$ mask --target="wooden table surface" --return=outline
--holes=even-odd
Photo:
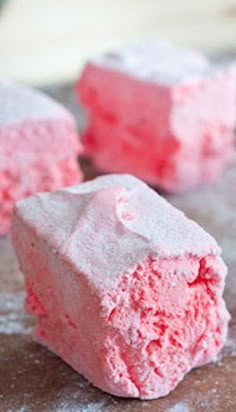
[[[23,301],[24,297],[22,276],[18,270],[16,259],[9,238],[0,238],[0,412],[144,412],[236,412],[236,406],[236,154],[231,165],[220,181],[215,184],[182,196],[169,196],[170,201],[199,223],[216,238],[223,249],[223,256],[229,268],[225,293],[227,305],[232,315],[228,339],[222,352],[216,361],[208,365],[193,371],[186,376],[182,383],[167,397],[154,401],[145,401],[121,399],[108,395],[93,387],[81,376],[74,371],[55,355],[32,339],[29,334],[35,320],[23,313]],[[55,96],[78,114],[70,87],[50,89],[51,94]],[[87,161],[82,163],[87,178],[94,176],[96,172]]]

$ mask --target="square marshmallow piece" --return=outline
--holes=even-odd
[[[189,219],[141,181],[129,175],[110,175],[73,187],[51,193],[38,194],[17,203],[14,209],[12,238],[25,280],[27,295],[25,308],[39,318],[34,334],[36,338],[50,348],[96,386],[117,396],[151,399],[166,395],[175,387],[192,368],[205,364],[217,355],[225,340],[229,316],[222,297],[226,268],[220,256],[220,250],[215,240],[194,222]]]
[[[55,190],[61,187],[78,183],[82,180],[82,174],[79,168],[77,158],[81,150],[74,118],[63,106],[41,93],[30,88],[7,81],[0,81],[0,235],[8,232],[10,227],[10,217],[13,205],[18,200],[38,191],[46,191]]]
[[[88,123],[82,137],[86,153],[92,157],[97,167],[102,171],[131,173],[153,185],[171,192],[182,192],[206,183],[212,182],[218,178],[231,157],[233,146],[235,120],[235,80],[231,70],[214,66],[199,52],[158,43],[141,43],[141,44],[119,51],[102,55],[88,62],[77,85],[77,93],[88,114]]]

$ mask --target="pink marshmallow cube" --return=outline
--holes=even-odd
[[[65,108],[48,97],[39,92],[24,86],[1,80],[0,85],[0,235],[8,233],[10,226],[10,215],[15,201],[38,191],[48,191],[57,189],[61,187],[81,182],[82,176],[77,160],[78,155],[81,151],[81,146],[79,142],[74,118]]]
[[[37,316],[38,321],[34,336],[58,355],[96,386],[116,396],[150,399],[168,395],[191,369],[211,361],[221,349],[226,336],[229,317],[222,295],[224,287],[226,268],[220,256],[220,250],[215,240],[200,227],[142,182],[130,175],[109,175],[69,188],[50,193],[38,194],[18,202],[14,208],[12,235],[14,246],[24,275],[27,294],[26,310]]]
[[[88,62],[77,84],[77,94],[88,113],[88,122],[82,137],[86,153],[93,158],[96,165],[102,171],[131,173],[153,185],[170,192],[182,192],[217,179],[228,162],[232,154],[235,120],[235,91],[233,73],[226,68],[215,68],[200,52],[176,48],[167,44],[151,43],[137,45],[117,52],[105,54]]]

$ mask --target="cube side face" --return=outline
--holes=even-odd
[[[104,327],[99,317],[100,301],[94,289],[87,281],[84,275],[75,271],[63,257],[59,257],[56,250],[51,247],[45,240],[38,235],[36,227],[31,227],[14,212],[13,214],[12,235],[13,242],[22,271],[25,278],[26,297],[25,306],[26,310],[37,317],[37,324],[33,334],[37,339],[57,354],[76,370],[97,386],[102,385],[104,380],[100,354],[104,335]]]
[[[176,142],[169,128],[169,121],[171,105],[171,91],[168,87],[135,79],[124,74],[91,65],[88,65],[77,85],[77,91],[88,112],[88,124],[82,135],[82,139],[86,153],[92,157],[99,169],[107,172],[130,173],[151,183],[157,184],[162,178],[163,165],[170,162],[176,150]],[[168,159],[165,157],[168,151]]]
[[[191,87],[186,84],[180,85],[175,88],[172,99],[173,105],[173,114],[172,119],[175,133],[179,133],[180,137],[185,133],[190,133],[189,127],[193,126],[193,130],[197,135],[203,133],[207,129],[221,126],[227,128],[232,131],[235,120],[235,95],[234,80],[229,69],[223,72],[218,74],[213,77],[207,78],[191,86]],[[186,123],[184,128],[183,119]]]
[[[159,139],[159,146],[155,138],[157,134],[155,125],[149,124],[145,126],[146,132],[142,135],[139,127],[131,122],[129,126],[125,127],[115,121],[107,120],[105,117],[94,115],[89,124],[83,136],[83,140],[86,152],[94,159],[95,163],[100,170],[113,173],[121,173],[126,172],[134,175],[154,185],[162,182],[162,170],[164,166],[171,163],[171,159],[175,154],[177,146],[176,142],[169,136]],[[168,158],[165,157],[168,152]]]
[[[92,157],[100,170],[108,172],[123,172],[132,173],[153,185],[157,185],[171,192],[181,192],[203,184],[215,181],[222,172],[231,157],[234,137],[235,115],[235,88],[232,75],[228,72],[205,78],[197,82],[184,83],[168,87],[133,78],[128,75],[89,64],[86,68],[77,86],[77,90],[82,102],[88,110],[88,124],[82,136],[86,153]]]
[[[222,347],[226,336],[229,317],[222,296],[225,273],[225,266],[219,257],[206,256],[201,259],[189,256],[172,259],[158,259],[154,261],[149,257],[138,264],[136,270],[129,276],[124,275],[118,286],[102,300],[103,315],[108,326],[105,344],[104,370],[107,381],[110,380],[110,392],[122,396],[132,396],[122,390],[127,374],[135,385],[141,399],[152,399],[167,395],[183,378],[191,369],[211,361],[218,353]],[[120,386],[120,393],[116,392]],[[113,380],[113,389],[111,386]]]
[[[169,107],[170,101],[170,88],[164,85],[160,85],[150,82],[146,82],[141,79],[134,78],[123,73],[97,66],[89,63],[84,70],[76,85],[76,91],[83,104],[93,113],[98,113],[117,116],[122,123],[129,124],[132,119],[142,114],[144,118],[152,119],[155,113],[157,119],[162,118],[158,114],[157,109]]]
[[[19,125],[0,127],[0,199],[1,203],[0,226],[0,234],[4,234],[8,232],[10,227],[10,217],[13,205],[18,200],[37,192],[55,190],[63,187],[81,182],[82,176],[77,160],[77,155],[81,150],[75,126],[74,120],[69,118],[47,121],[30,122]]]
[[[27,221],[20,218],[16,208],[13,217],[13,242],[20,262],[21,268],[25,275],[27,292],[26,307],[38,317],[38,325],[35,332],[36,337],[58,354],[76,370],[81,373],[96,386],[115,395],[127,397],[139,397],[143,399],[151,399],[166,395],[172,390],[190,369],[210,361],[220,350],[226,335],[229,316],[222,298],[226,268],[218,256],[208,255],[201,258],[189,255],[173,258],[152,258],[148,256],[138,263],[133,272],[120,274],[115,285],[103,288],[88,280],[86,274],[78,273],[64,257],[39,235],[37,228],[28,226]]]
[[[191,89],[186,86],[180,86],[175,89],[172,97],[173,101],[170,121],[172,133],[180,143],[180,150],[178,154],[180,166],[177,176],[181,183],[181,173],[182,175],[184,184],[184,177],[188,169],[191,175],[191,163],[193,172],[192,179],[196,181],[196,185],[213,181],[218,177],[228,162],[232,154],[234,137],[235,117],[235,91],[233,85],[233,80],[230,72],[225,71],[217,76],[207,79],[196,85]]]

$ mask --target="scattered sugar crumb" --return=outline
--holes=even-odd
[[[178,402],[177,404],[172,407],[166,410],[168,411],[165,412],[190,412],[190,410],[188,406],[187,407],[186,403],[182,402]]]
[[[18,333],[23,334],[28,334],[32,329],[32,320],[30,323],[31,317],[24,313],[24,304],[25,292],[19,292],[15,293],[7,292],[6,293],[0,292],[0,333],[5,334],[14,334]]]
[[[52,411],[55,412],[101,412],[105,412],[104,406],[105,406],[106,401],[102,400],[101,401],[93,402],[85,406],[81,405],[80,401],[79,403],[78,401],[77,406],[75,401],[74,407],[69,401],[63,401]]]
[[[236,356],[236,340],[232,338],[228,337],[226,341],[224,346],[224,350],[225,354],[232,356]]]

